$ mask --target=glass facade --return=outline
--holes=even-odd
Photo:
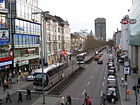
[[[17,0],[16,5],[16,11],[17,17],[22,18],[28,20],[32,20],[36,22],[40,23],[40,19],[41,21],[40,17],[41,18],[40,15],[41,14],[33,14],[31,13],[37,12],[41,12],[41,10],[37,8],[38,0]]]
[[[6,6],[9,10],[10,8],[10,4],[8,3],[11,3],[11,17],[12,25],[11,23],[12,31],[12,35],[10,35],[10,39],[11,43],[13,43],[12,49],[15,49],[12,51],[14,51],[13,55],[14,59],[14,67],[16,67],[16,63],[17,64],[22,67],[19,68],[25,68],[25,66],[29,65],[32,60],[33,64],[35,64],[35,60],[37,64],[39,60],[39,49],[40,39],[40,35],[41,23],[40,25],[41,15],[39,14],[32,14],[36,12],[41,12],[41,11],[38,7],[38,0],[16,0],[9,2],[9,0],[6,0]],[[31,65],[29,66],[33,66],[35,65]],[[9,20],[8,22],[10,22]],[[28,66],[27,68],[29,68]]]
[[[132,19],[136,19],[136,23],[134,24],[130,24],[130,40],[129,44],[132,45],[140,45],[140,0],[135,0],[130,10],[129,14],[129,18]]]

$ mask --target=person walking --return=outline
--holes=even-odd
[[[85,94],[84,101],[83,105],[85,105],[88,97],[86,92]]]
[[[19,90],[18,98],[18,102],[22,102],[22,94]]]
[[[65,98],[67,98],[66,105],[68,104],[69,105],[73,104],[71,102],[71,96],[69,95]]]
[[[12,100],[11,100],[9,91],[7,91],[6,100],[6,104],[8,101],[9,100],[11,104]]]
[[[138,78],[137,85],[137,91],[139,94],[140,84],[140,78]]]
[[[62,96],[60,100],[60,104],[63,105],[65,105],[65,98]]]
[[[87,104],[85,105],[91,105],[91,102],[89,96],[86,96],[85,99],[85,101],[83,105]]]
[[[104,105],[105,105],[106,99],[106,97],[104,93],[103,94],[101,97],[101,104]]]
[[[110,101],[111,103],[115,103],[114,91],[113,90],[110,96]]]
[[[31,91],[29,87],[27,89],[27,100],[31,100]]]

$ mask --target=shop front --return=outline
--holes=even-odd
[[[4,79],[7,79],[11,76],[12,72],[12,61],[3,61],[5,62],[0,62],[0,81],[4,81]]]

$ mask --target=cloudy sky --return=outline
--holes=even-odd
[[[112,38],[113,34],[113,32],[117,30],[117,28],[120,29],[121,27],[120,20],[121,22],[122,17],[128,13],[128,8],[129,10],[132,4],[132,0],[38,0],[39,4],[39,8],[40,8],[44,11],[50,11],[50,14],[59,16],[65,20],[69,20],[68,21],[70,25],[71,31],[72,32],[88,29],[86,30],[90,31],[92,30],[94,34],[95,29],[94,26],[94,20],[99,17],[103,17],[106,18],[106,22],[107,28],[106,26],[107,35],[107,39],[110,38]]]

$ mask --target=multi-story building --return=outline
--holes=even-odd
[[[128,15],[129,15],[129,19],[136,19],[136,23],[135,24],[131,24],[129,25],[130,31],[129,46],[130,49],[129,52],[130,53],[129,58],[131,59],[132,63],[132,68],[136,68],[135,69],[138,73],[140,76],[140,15],[139,13],[140,9],[140,5],[139,7],[140,3],[140,0],[135,0],[133,3]]]
[[[96,37],[101,39],[106,40],[106,19],[104,18],[96,18],[95,21],[95,35]]]
[[[10,33],[10,38],[11,48],[13,52],[13,58],[14,56],[13,65],[13,70],[16,69],[15,72],[19,70],[22,71],[30,71],[34,68],[38,66],[39,62],[39,50],[40,38],[40,34],[41,18],[40,14],[32,14],[35,12],[41,12],[41,11],[38,7],[38,0],[5,0],[6,4],[6,6],[9,10],[9,15]]]
[[[6,1],[2,0],[0,2],[0,82],[2,79],[2,81],[7,78],[9,77],[9,72],[11,75],[10,71],[11,73],[12,63],[13,58],[12,56],[12,52],[10,48],[10,42],[9,29],[8,18],[7,20],[8,12],[8,8],[7,10],[5,6],[5,2]]]
[[[129,24],[125,24],[121,24],[121,37],[120,40],[121,38],[120,43],[121,50],[127,53],[128,51],[128,44],[129,30]],[[121,21],[121,22],[122,23],[122,21],[127,20],[129,20],[129,16],[127,14],[126,17],[125,15]]]
[[[75,32],[71,34],[71,51],[74,55],[79,54],[77,53],[81,51],[84,50],[85,38],[80,35],[80,33],[76,32]]]
[[[49,65],[53,63],[59,62],[59,61],[63,62],[64,60],[64,58],[66,58],[68,54],[69,51],[70,53],[70,47],[71,41],[70,36],[71,38],[70,34],[70,30],[68,22],[63,20],[63,19],[57,16],[53,16],[49,14],[47,14],[45,15],[46,25],[46,41],[47,43],[46,44],[47,48],[46,46],[47,53],[46,57],[45,57]]]
[[[113,38],[115,42],[116,45],[115,45],[117,48],[121,49],[120,43],[121,37],[121,31],[116,30],[118,31],[114,33]]]

